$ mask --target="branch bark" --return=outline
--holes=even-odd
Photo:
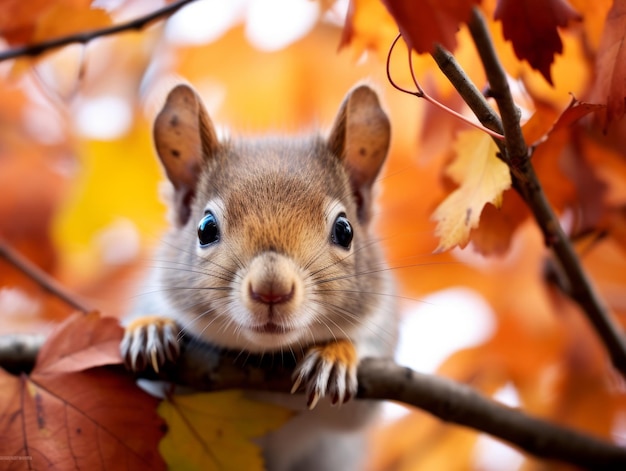
[[[45,52],[76,43],[85,44],[97,38],[114,35],[125,31],[140,30],[157,21],[170,16],[184,6],[196,0],[180,0],[144,16],[120,24],[105,28],[84,32],[44,41],[40,43],[15,47],[0,53],[0,62],[3,61],[20,57],[35,57]]]
[[[543,234],[547,245],[552,251],[569,285],[565,293],[573,299],[582,309],[607,349],[614,367],[626,378],[626,338],[622,330],[614,320],[607,308],[595,291],[568,237],[565,233],[545,194],[532,165],[529,151],[521,130],[519,113],[512,96],[505,71],[499,61],[483,16],[478,9],[474,8],[469,25],[469,29],[484,67],[490,87],[490,94],[496,100],[500,112],[500,116],[494,111],[448,51],[439,46],[435,49],[433,56],[437,64],[484,126],[505,135],[504,148],[502,148],[502,141],[496,140],[502,154],[502,158],[509,166],[513,181],[513,185],[526,202]]]
[[[34,264],[0,240],[0,259],[3,258],[8,263],[23,273],[29,278],[39,285],[43,289],[49,293],[59,298],[69,306],[84,313],[92,311],[87,307],[72,294],[66,290],[63,286]]]
[[[356,398],[374,400],[394,400],[419,408],[447,422],[471,428],[491,435],[508,443],[521,450],[541,458],[561,461],[588,468],[599,469],[626,469],[626,449],[597,438],[532,417],[518,410],[507,407],[482,395],[470,387],[441,377],[419,373],[384,359],[365,359],[358,368],[359,390]],[[158,375],[147,373],[141,377],[164,380],[205,391],[232,389],[265,390],[283,392],[290,391],[294,359],[289,356],[247,356],[229,352],[201,351],[184,344],[178,363],[164,370]],[[34,364],[36,352],[44,339],[30,336],[0,337],[0,366],[4,367],[15,360],[16,351],[23,364]],[[120,366],[119,374],[126,374]]]

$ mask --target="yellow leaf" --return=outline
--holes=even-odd
[[[159,182],[165,179],[161,171],[151,143],[149,126],[144,122],[139,122],[126,136],[114,141],[85,141],[81,153],[81,165],[72,194],[54,222],[53,234],[55,242],[72,266],[81,269],[81,277],[89,276],[90,266],[95,263],[94,270],[101,270],[101,237],[108,230],[118,227],[125,227],[123,223],[130,221],[141,237],[142,246],[157,241],[165,225],[165,209],[158,192]]]
[[[242,391],[227,391],[214,393],[202,393],[186,395],[176,395],[162,402],[158,410],[159,415],[164,418],[168,425],[168,432],[160,443],[159,448],[170,469],[183,470],[224,471],[233,470],[262,471],[264,467],[260,448],[251,440],[279,427],[292,416],[292,412],[279,406],[253,401],[245,398]]]
[[[501,204],[503,191],[511,187],[511,179],[508,167],[496,155],[497,147],[488,135],[478,130],[471,130],[459,134],[454,146],[457,157],[447,168],[447,175],[460,186],[447,197],[435,210],[433,217],[437,222],[436,235],[441,239],[437,251],[445,251],[457,245],[463,246],[467,244],[471,229],[477,227],[483,207],[488,203],[494,204],[497,208]]]

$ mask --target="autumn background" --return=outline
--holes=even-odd
[[[190,3],[170,18],[147,27],[0,63],[0,235],[4,250],[19,253],[44,270],[91,309],[119,318],[136,296],[136,282],[166,224],[165,209],[158,196],[162,175],[151,143],[151,123],[168,90],[179,81],[191,82],[203,99],[215,123],[232,134],[299,133],[328,128],[344,94],[356,83],[365,79],[379,90],[392,122],[392,150],[381,181],[376,227],[399,285],[404,326],[397,361],[417,370],[451,377],[528,413],[623,444],[626,440],[626,394],[623,378],[612,368],[604,346],[579,307],[565,293],[559,269],[534,218],[501,169],[491,137],[425,100],[393,89],[386,76],[386,60],[399,26],[381,1],[243,0],[224,2],[204,0]],[[622,119],[626,89],[626,54],[619,45],[626,31],[625,0],[483,0],[480,4],[496,50],[508,74],[527,143],[537,145],[531,159],[550,202],[612,318],[626,323],[626,122]],[[471,430],[449,426],[421,412],[391,405],[373,433],[371,470],[456,469],[543,469],[544,464]],[[163,6],[164,2],[141,0],[84,0],[36,1],[0,0],[0,40],[4,51],[81,31],[90,31],[138,18]],[[0,257],[0,334],[47,333],[74,310]],[[420,35],[432,34],[451,51],[478,88],[489,96],[485,74],[464,18],[452,18],[441,12],[466,11],[479,2],[460,0],[456,2],[385,2],[402,6],[401,18],[436,18],[417,33],[400,24],[418,52]],[[415,76],[430,97],[475,121],[472,114],[428,53],[412,54]],[[415,91],[403,41],[393,51],[389,72],[397,84]],[[573,100],[600,105],[562,115]],[[465,227],[468,206],[477,228]]]

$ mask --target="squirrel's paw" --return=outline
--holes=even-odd
[[[310,348],[303,359],[297,367],[293,375],[294,381],[291,393],[296,392],[303,384],[308,400],[307,405],[312,410],[323,396],[329,396],[333,405],[345,403],[357,393],[357,372],[358,358],[354,345],[348,340],[343,339],[334,341],[322,346],[315,346]]]
[[[132,321],[125,329],[125,333],[120,346],[120,352],[127,368],[135,372],[144,371],[150,364],[156,373],[167,362],[175,362],[180,352],[177,338],[179,333],[179,328],[174,320],[158,316],[145,316]]]

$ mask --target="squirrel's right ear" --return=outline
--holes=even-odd
[[[179,85],[170,92],[162,109],[156,119],[153,130],[154,140],[157,152],[165,169],[167,175],[174,187],[174,201],[178,222],[182,227],[190,217],[190,205],[196,192],[196,188],[203,160],[208,158],[217,151],[219,144],[213,125],[197,93],[187,85]]]
[[[343,102],[336,118],[328,140],[329,148],[344,164],[349,176],[352,190],[357,205],[358,215],[362,223],[366,224],[370,220],[372,186],[379,173],[388,153],[390,141],[390,123],[388,117],[381,107],[376,92],[366,85],[360,85],[349,92]]]

